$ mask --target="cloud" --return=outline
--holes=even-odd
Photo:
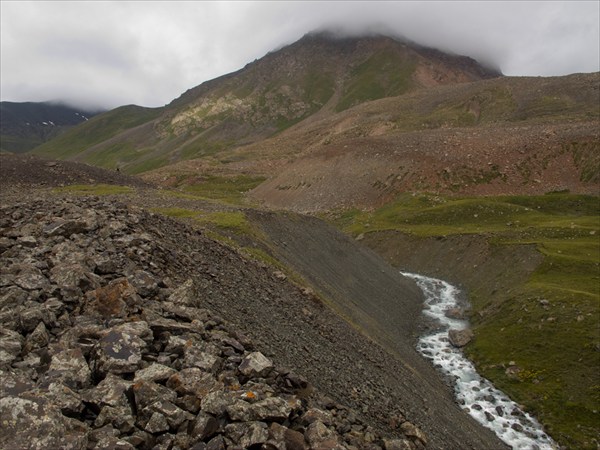
[[[599,71],[599,2],[509,2],[481,1],[477,2],[303,1],[275,2],[73,2],[1,2],[1,100],[22,101],[65,100],[78,105],[112,107],[132,103],[148,106],[162,106],[188,89],[208,80],[233,71],[277,48],[293,42],[306,33],[323,27],[334,27],[349,33],[360,33],[375,29],[402,35],[418,43],[473,57],[481,62],[499,67],[506,75],[546,76]]]

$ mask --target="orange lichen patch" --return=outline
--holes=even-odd
[[[242,393],[242,398],[250,400],[252,400],[256,399],[257,395],[253,392],[252,391],[248,391],[243,394]]]

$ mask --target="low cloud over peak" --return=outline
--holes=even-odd
[[[47,2],[1,2],[1,100],[20,101],[41,101],[51,98],[87,106],[110,107],[132,103],[147,106],[162,106],[188,89],[205,81],[233,71],[277,48],[293,43],[312,30],[325,31],[340,37],[382,34],[448,52],[469,56],[489,67],[498,67],[505,75],[544,76],[599,71],[599,2],[380,2],[376,1],[286,2]]]

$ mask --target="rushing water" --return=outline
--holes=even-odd
[[[419,275],[403,272],[402,274],[413,279],[423,291],[425,298],[424,314],[438,321],[442,325],[436,331],[420,338],[418,344],[418,351],[445,374],[455,381],[455,394],[458,402],[482,425],[494,431],[499,438],[514,449],[553,450],[559,447],[544,431],[536,419],[521,410],[517,404],[509,399],[507,395],[495,388],[492,383],[479,375],[472,364],[462,353],[449,342],[448,333],[450,329],[463,330],[468,327],[468,321],[446,317],[446,311],[457,307],[457,297],[459,292],[455,287],[444,281]]]

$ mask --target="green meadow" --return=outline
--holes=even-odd
[[[480,372],[536,416],[559,443],[570,448],[597,448],[600,420],[600,203],[599,197],[564,193],[552,193],[540,196],[448,197],[429,194],[403,194],[390,204],[371,212],[353,210],[336,213],[333,220],[338,227],[355,236],[393,230],[419,238],[468,235],[484,236],[493,247],[533,245],[542,256],[541,262],[526,280],[507,287],[506,292],[489,297],[481,296],[481,291],[467,292],[472,309],[471,322],[475,335],[474,341],[465,348],[466,353],[476,364]],[[509,361],[521,368],[516,376],[505,373]]]

